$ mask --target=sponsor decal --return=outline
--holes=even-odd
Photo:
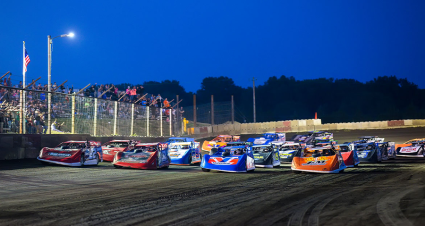
[[[357,154],[359,158],[367,158],[368,155],[370,151],[365,151],[359,152],[358,150]]]
[[[414,153],[418,151],[419,147],[404,147],[399,151],[402,153]]]
[[[277,152],[275,152],[274,158],[275,160],[279,160],[279,153]]]
[[[264,159],[264,156],[258,155],[259,154],[254,154],[254,159],[257,160]]]
[[[59,153],[55,152],[51,152],[47,154],[50,156],[61,157],[69,157],[72,155],[68,153]]]
[[[170,155],[169,153],[170,157],[179,157],[180,156],[179,153],[170,153]]]
[[[330,158],[329,157],[325,157],[321,156],[322,157],[312,158],[314,157],[305,158],[306,162],[306,163],[301,164],[304,166],[321,165],[326,165],[326,162],[330,160]]]
[[[103,154],[110,154],[110,150],[102,150]]]
[[[225,158],[218,157],[214,158],[210,158],[208,162],[208,163],[212,164],[221,165],[236,165],[238,161],[238,159],[237,157],[229,158]]]

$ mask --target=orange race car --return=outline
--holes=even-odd
[[[217,137],[210,141],[204,141],[202,146],[202,150],[205,151],[210,151],[213,147],[217,148],[226,146],[228,142],[236,142],[240,141],[240,136],[222,135],[217,136]]]
[[[415,138],[417,139],[412,139],[407,141],[402,144],[395,144],[394,150],[396,151],[396,154],[398,150],[403,147],[408,147],[413,145],[411,144],[419,141],[425,140],[425,138]]]
[[[307,172],[324,173],[336,173],[343,172],[345,168],[347,168],[343,160],[342,156],[340,152],[340,148],[337,144],[333,146],[319,147],[307,148],[298,150],[293,159],[291,168],[293,172],[298,173],[303,171]]]

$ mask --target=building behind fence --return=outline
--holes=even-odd
[[[171,109],[164,109],[159,107],[149,106],[125,102],[121,102],[77,95],[52,92],[51,103],[51,123],[52,133],[71,133],[90,134],[94,136],[108,136],[112,135],[131,136],[153,136],[151,137],[180,135],[182,126],[181,127],[182,118],[178,111]],[[11,132],[18,133],[22,132],[20,126],[22,122],[27,134],[36,133],[44,133],[48,132],[47,118],[48,118],[47,97],[47,92],[30,90],[26,90],[25,101],[25,117],[21,120],[20,115],[21,109],[20,104],[20,100],[22,89],[6,87],[0,87],[0,133]]]

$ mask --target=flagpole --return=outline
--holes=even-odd
[[[21,115],[22,113],[21,119],[22,133],[24,134],[26,133],[25,118],[25,90],[22,90],[21,101],[22,99],[21,106]],[[25,67],[25,40],[24,43],[22,57],[22,88],[25,88]]]

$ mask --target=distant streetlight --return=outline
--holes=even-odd
[[[52,48],[51,48],[53,39],[57,38],[68,37],[74,37],[74,33],[70,32],[72,33],[60,35],[53,38],[52,39],[50,35],[48,35],[48,132],[50,135],[51,131],[51,89],[51,56]]]

